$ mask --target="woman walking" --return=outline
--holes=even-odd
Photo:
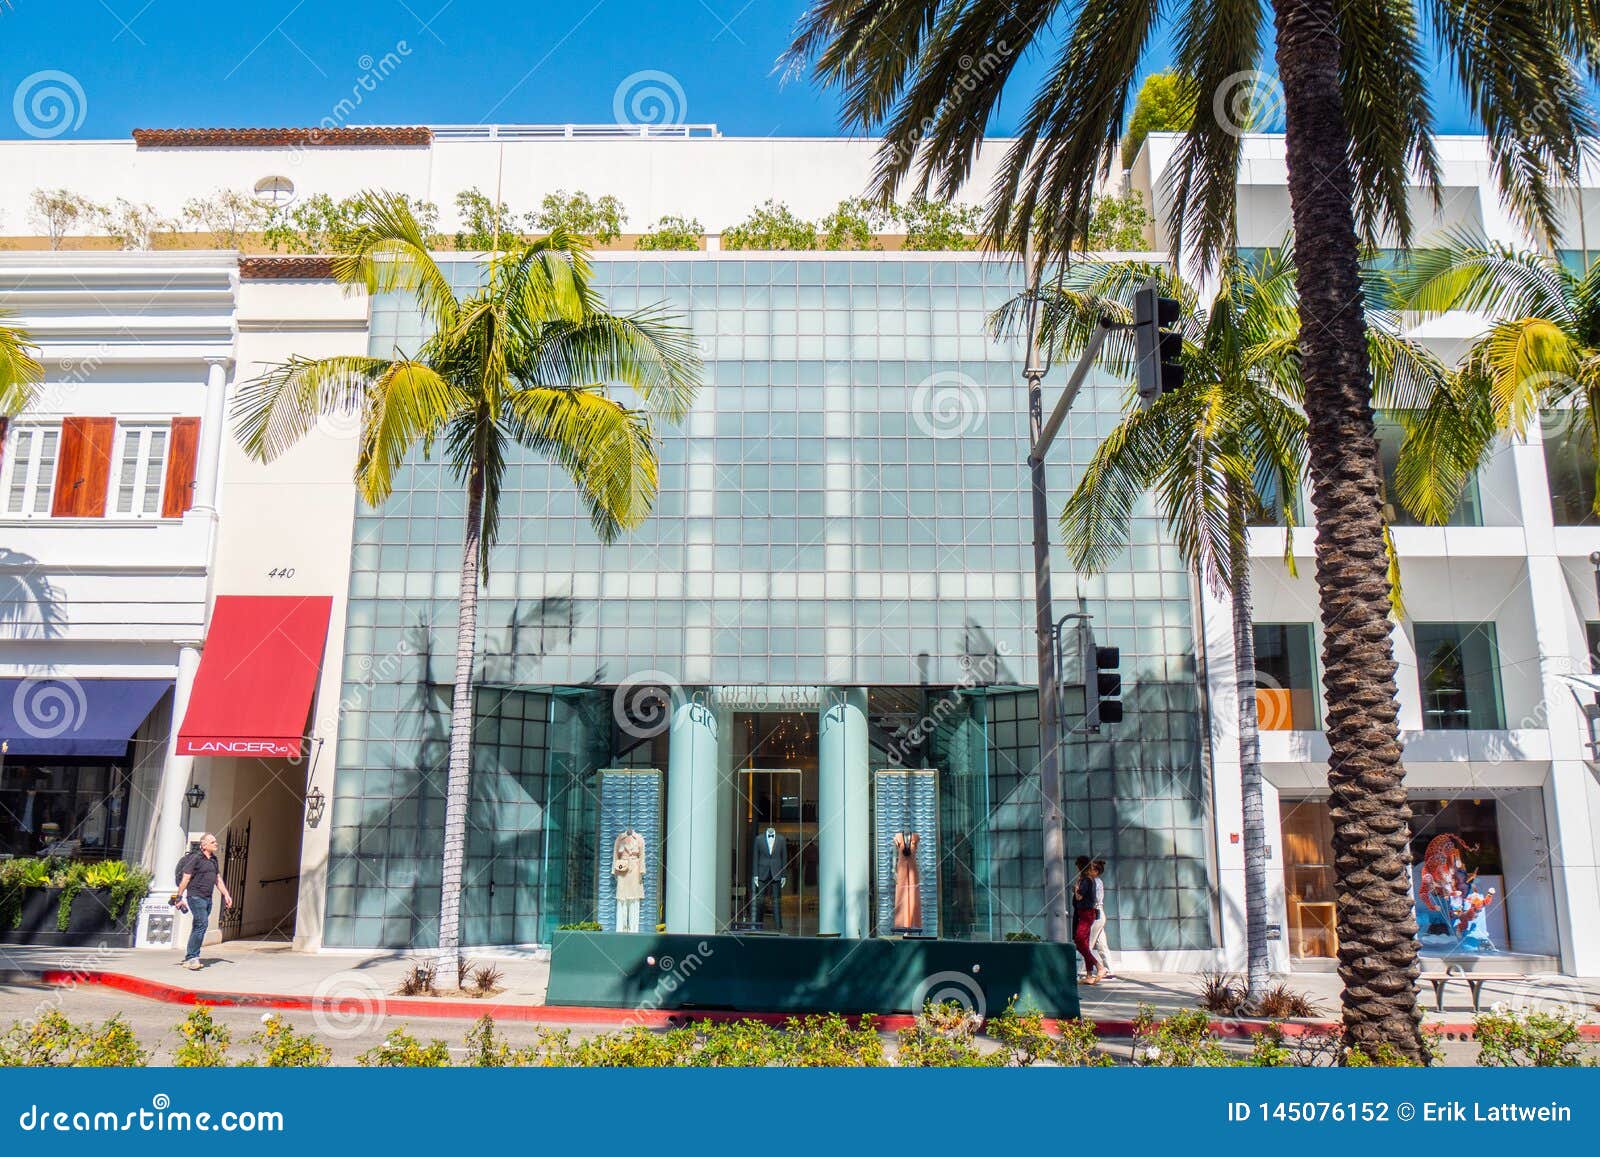
[[[1083,979],[1086,984],[1094,985],[1099,983],[1102,968],[1091,947],[1091,935],[1095,918],[1095,880],[1093,874],[1093,866],[1086,857],[1079,857],[1077,862],[1079,870],[1073,884],[1074,943],[1085,964],[1086,974]]]
[[[1095,914],[1090,933],[1090,945],[1100,968],[1099,980],[1115,979],[1109,965],[1109,946],[1106,934],[1107,918],[1106,914],[1104,877],[1107,863],[1104,859],[1095,859],[1090,865]]]

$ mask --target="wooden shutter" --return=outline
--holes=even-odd
[[[117,421],[110,417],[68,417],[63,420],[51,515],[58,517],[103,517],[105,513],[110,469]]]
[[[4,467],[4,456],[10,419],[0,414],[0,468]]]
[[[200,419],[196,417],[174,417],[172,421],[166,474],[160,515],[164,518],[179,518],[190,508],[193,502]]]

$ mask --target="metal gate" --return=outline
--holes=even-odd
[[[227,833],[223,867],[223,877],[234,906],[221,908],[218,923],[219,932],[224,940],[239,936],[242,928],[246,895],[245,887],[250,837],[250,820],[241,828],[230,828]]]

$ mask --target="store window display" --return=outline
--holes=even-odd
[[[645,866],[645,841],[641,834],[630,827],[617,837],[613,849],[612,873],[615,879],[616,932],[637,933],[640,929],[640,909],[645,896],[644,878]]]

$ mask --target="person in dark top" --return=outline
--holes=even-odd
[[[178,887],[180,904],[186,904],[192,915],[192,926],[183,963],[187,969],[198,970],[202,967],[199,956],[212,908],[214,890],[220,889],[225,908],[232,908],[232,898],[220,875],[217,859],[218,841],[212,833],[202,835],[198,851],[189,853],[184,862],[183,871]]]

